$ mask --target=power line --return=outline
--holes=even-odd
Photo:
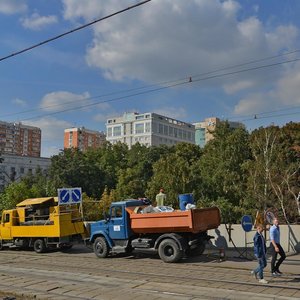
[[[246,119],[241,120],[241,122],[250,121],[262,119],[272,118],[276,117],[280,117],[292,115],[297,115],[299,114],[300,116],[300,111],[296,112],[281,114],[276,114],[267,116],[255,117],[255,114],[254,117]]]
[[[300,52],[300,49],[295,49],[295,50],[288,52],[259,59],[247,62],[225,67],[211,71],[196,75],[193,75],[189,77],[184,77],[180,79],[166,81],[160,82],[153,84],[130,89],[113,92],[106,94],[90,97],[83,99],[84,101],[89,100],[111,96],[116,94],[120,94],[133,91],[141,90],[158,86],[174,83],[191,79],[227,70],[251,64],[286,56]],[[22,114],[28,113],[45,109],[50,108],[72,104],[76,101],[82,101],[82,99],[78,100],[71,100],[67,102],[60,104],[49,105],[42,108],[38,108],[26,110],[20,112],[16,112],[2,115],[0,117],[4,117]]]
[[[122,13],[142,5],[146,3],[152,1],[150,0],[146,0],[136,4],[111,14],[88,23],[71,30],[53,37],[33,45],[29,47],[24,49],[8,55],[0,58],[0,62],[2,61],[21,54],[25,52],[29,51],[40,46],[48,43],[58,39],[75,32],[97,23]]]
[[[232,120],[235,119],[239,119],[248,117],[250,118],[254,116],[256,116],[258,119],[258,116],[266,114],[276,113],[277,112],[288,111],[288,110],[300,108],[300,106],[296,105],[288,108],[276,109],[278,110],[265,111],[263,112],[250,114],[237,116],[233,116],[223,117],[223,119],[228,119]]]
[[[38,116],[30,117],[23,120],[30,120],[42,117],[54,115],[64,112],[95,106],[99,104],[113,102],[122,100],[136,96],[142,95],[159,91],[187,84],[191,84],[195,82],[205,81],[207,80],[229,76],[246,72],[258,70],[260,69],[272,67],[284,64],[293,62],[300,61],[300,58],[296,58],[291,60],[280,62],[264,65],[254,67],[235,71],[204,77],[196,79],[191,78],[172,84],[165,86],[152,89],[136,93],[118,97],[103,101],[99,101],[92,103],[75,107],[65,109],[50,113]]]

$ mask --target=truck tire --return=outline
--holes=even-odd
[[[100,237],[96,238],[93,245],[93,249],[95,254],[98,258],[106,258],[108,256],[109,252],[109,248],[107,243],[104,237]]]
[[[46,247],[45,243],[43,239],[38,239],[34,241],[33,247],[35,252],[38,253],[42,253],[46,251]]]
[[[182,252],[179,247],[177,243],[174,240],[170,239],[164,239],[160,244],[158,248],[158,252],[160,257],[164,262],[169,263],[174,263],[178,261],[182,258]]]
[[[0,250],[3,250],[3,242],[4,241],[0,240]]]

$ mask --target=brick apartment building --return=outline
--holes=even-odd
[[[105,135],[103,132],[86,129],[85,127],[82,127],[78,128],[73,128],[65,129],[64,134],[64,149],[71,148],[77,148],[83,151],[89,148],[98,148],[102,145],[103,145],[106,139],[105,140]]]
[[[0,121],[0,153],[14,155],[23,156],[40,157],[41,151],[41,129],[37,127],[30,126],[19,123],[11,123]]]

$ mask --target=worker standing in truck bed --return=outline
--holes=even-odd
[[[165,189],[161,188],[159,194],[156,195],[156,205],[159,206],[163,206],[165,205],[166,195],[164,192],[164,190]]]

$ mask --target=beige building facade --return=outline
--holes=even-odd
[[[178,120],[154,113],[138,113],[124,113],[123,116],[108,119],[106,125],[107,132],[106,133],[106,140],[113,144],[119,142],[126,143],[130,149],[134,144],[139,143],[148,147],[151,146],[167,145],[171,146],[180,142],[195,143],[195,129],[194,125]]]
[[[195,127],[195,143],[201,147],[204,147],[206,143],[207,143],[214,138],[213,133],[216,128],[216,127],[221,121],[219,118],[215,117],[210,117],[201,122],[193,123]],[[229,125],[231,128],[235,128],[244,127],[244,123],[228,121]]]

